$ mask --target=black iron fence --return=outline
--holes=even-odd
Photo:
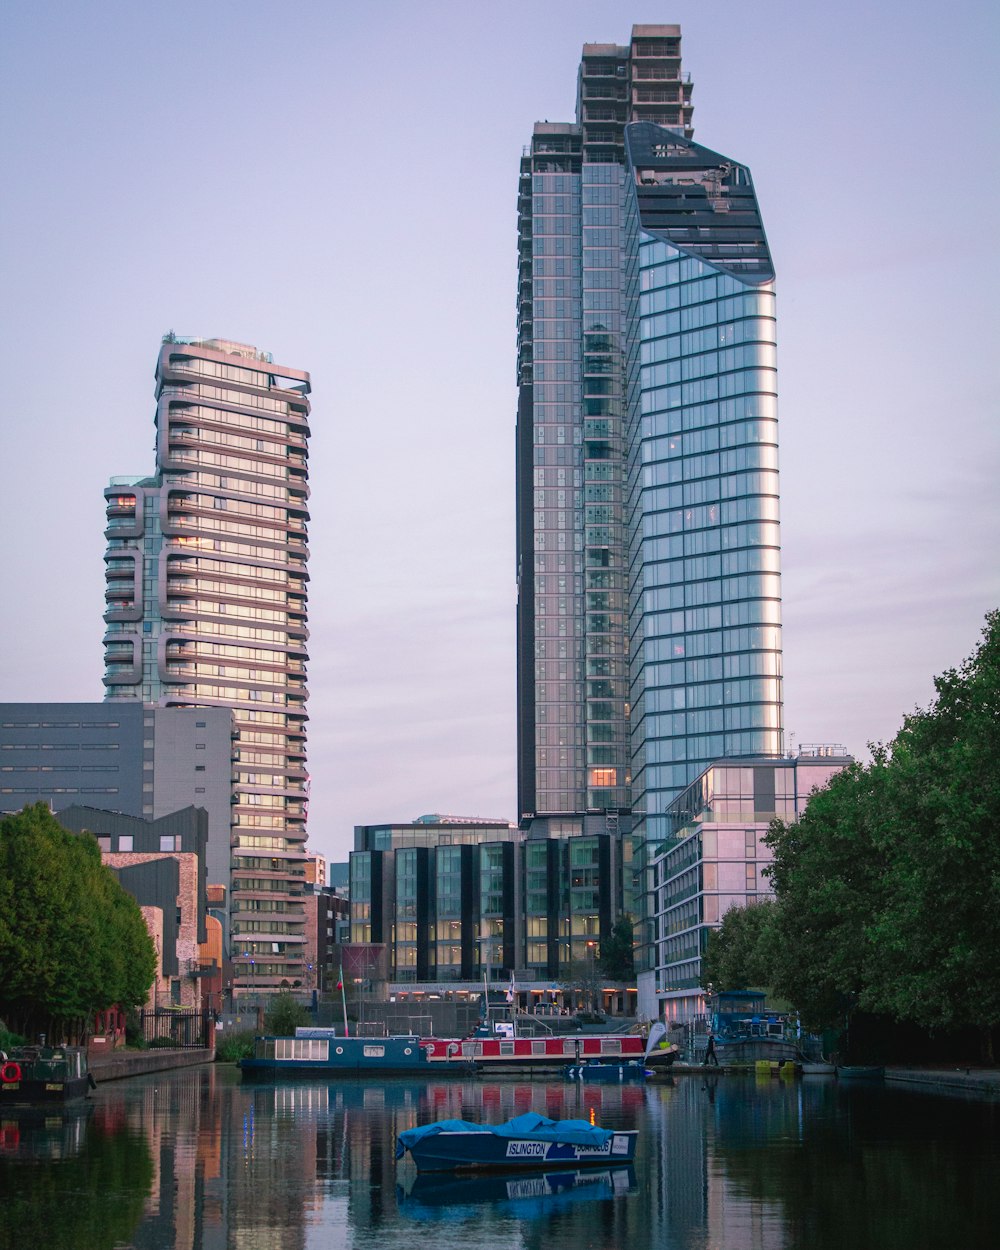
[[[209,1048],[214,1044],[215,1022],[214,1013],[207,1011],[187,1011],[160,1008],[156,1010],[145,1010],[137,1014],[138,1029],[147,1046],[154,1047],[197,1048]]]

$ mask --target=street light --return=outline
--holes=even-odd
[[[596,942],[592,940],[588,940],[587,944],[588,960],[588,990],[591,1010],[596,1012]]]

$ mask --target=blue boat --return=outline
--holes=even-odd
[[[444,1120],[406,1130],[398,1136],[396,1157],[401,1159],[408,1151],[419,1171],[461,1171],[571,1168],[598,1165],[624,1165],[634,1162],[637,1131],[604,1129],[582,1120],[553,1121],[530,1111],[494,1127],[460,1120]]]
[[[602,1082],[619,1083],[645,1080],[648,1074],[644,1064],[634,1061],[617,1063],[595,1061],[576,1065],[571,1065],[564,1069],[565,1079],[587,1082]]]
[[[254,1054],[237,1062],[242,1076],[248,1079],[262,1079],[372,1075],[429,1075],[430,1069],[427,1053],[416,1035],[409,1035],[378,1038],[339,1037],[333,1030],[301,1029],[292,1037],[261,1036],[255,1039]]]

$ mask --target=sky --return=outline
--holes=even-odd
[[[535,120],[572,120],[582,43],[628,43],[632,22],[682,25],[684,69],[693,76],[695,141],[751,166],[778,278],[786,746],[838,742],[860,758],[934,698],[933,678],[973,652],[987,611],[1000,606],[1000,423],[997,411],[1000,6],[984,0],[812,3],[808,0],[674,0],[633,10],[602,0],[296,2],[7,0],[0,64],[0,271],[0,629],[0,701],[102,699],[104,488],[110,477],[153,471],[153,371],[163,333],[249,342],[312,376],[309,734],[311,847],[344,860],[357,824],[410,820],[429,811],[516,820],[514,496],[516,193],[519,158]]]

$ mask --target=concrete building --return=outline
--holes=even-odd
[[[0,812],[12,812],[38,801],[47,802],[56,814],[75,804],[153,821],[190,806],[204,809],[207,815],[206,880],[228,890],[235,745],[233,713],[227,708],[185,709],[122,701],[118,703],[0,703]]]
[[[107,490],[105,682],[107,699],[117,705],[131,701],[169,707],[230,709],[238,730],[235,801],[231,809],[232,876],[230,926],[236,961],[235,990],[265,991],[303,980],[305,935],[302,900],[307,788],[305,764],[306,688],[308,374],[281,366],[255,347],[217,339],[180,339],[171,334],[164,338],[156,369],[156,464],[152,477],[114,478]]]
[[[686,1020],[703,1015],[705,1008],[701,963],[710,930],[718,927],[730,907],[742,907],[773,894],[765,871],[772,857],[764,839],[772,820],[794,821],[801,816],[811,795],[851,762],[841,746],[803,746],[793,758],[751,757],[717,760],[675,799],[668,810],[669,835],[649,849],[648,868],[654,937],[653,968],[638,974],[638,1011],[649,1019]]]
[[[201,1010],[209,1005],[203,992],[205,978],[218,977],[221,968],[203,963],[202,948],[208,944],[206,861],[208,837],[208,816],[204,809],[189,807],[153,821],[73,804],[58,813],[59,822],[73,833],[94,835],[100,847],[102,861],[114,870],[122,885],[140,906],[158,950],[159,965],[148,1006],[152,1007],[170,1006]]]

